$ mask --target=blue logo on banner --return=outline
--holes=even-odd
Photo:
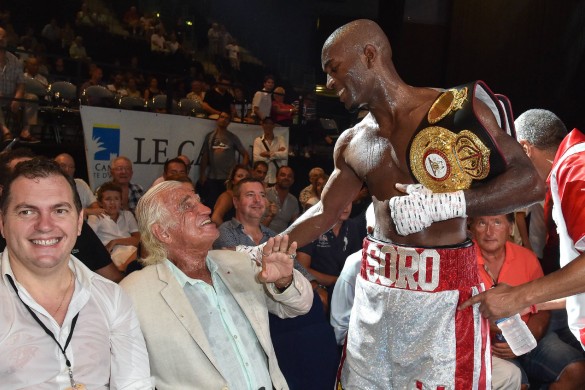
[[[120,148],[120,129],[118,128],[93,126],[92,139],[97,147],[94,156],[94,160],[109,161],[111,160],[112,156],[118,156]]]

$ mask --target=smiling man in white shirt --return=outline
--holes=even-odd
[[[35,158],[17,165],[5,184],[0,202],[1,212],[0,229],[8,244],[1,256],[0,305],[0,374],[3,388],[73,389],[152,389],[149,364],[143,336],[129,298],[116,284],[92,272],[70,253],[81,230],[83,215],[74,182],[64,174],[55,162],[42,158]]]

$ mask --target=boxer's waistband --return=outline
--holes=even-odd
[[[417,248],[379,241],[369,236],[363,242],[361,277],[365,280],[382,286],[417,291],[435,292],[460,289],[478,285],[480,280],[478,275],[475,249],[472,242],[468,240],[459,245],[429,248]]]

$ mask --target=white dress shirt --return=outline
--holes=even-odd
[[[72,329],[72,320],[79,313],[70,343],[65,351],[72,365],[73,378],[88,389],[152,389],[148,356],[145,344],[134,309],[129,298],[118,285],[92,272],[72,255],[69,265],[75,276],[75,289],[62,326],[58,324],[48,312],[32,298],[25,288],[15,280],[8,257],[8,251],[3,251],[1,260],[0,303],[0,387],[7,389],[65,389],[71,386],[64,355],[54,340],[43,330],[18,297],[8,278],[12,278],[24,303],[30,307],[40,320],[54,335],[63,347]]]

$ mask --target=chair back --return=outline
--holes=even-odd
[[[81,99],[82,104],[90,106],[110,107],[114,107],[114,94],[109,90],[105,87],[97,85],[93,85],[88,87],[82,92]]]
[[[147,102],[147,106],[148,110],[158,112],[166,111],[167,105],[167,94],[160,94],[155,96]],[[178,110],[178,105],[173,99],[172,106],[172,111],[167,113],[172,114]]]
[[[201,103],[197,101],[187,98],[183,98],[179,101],[178,108],[179,106],[179,111],[181,115],[191,116],[195,116],[202,113],[203,109]]]
[[[25,77],[24,81],[25,91],[27,93],[33,94],[39,97],[44,97],[47,95],[48,87],[39,81],[33,78],[29,77]]]
[[[77,99],[77,87],[73,84],[69,82],[65,81],[58,81],[49,85],[48,89],[47,94],[50,99],[52,103],[58,106],[64,106],[68,107],[76,105]]]
[[[132,96],[125,96],[119,98],[117,102],[119,108],[138,111],[144,111],[146,108],[146,103],[143,98]]]

